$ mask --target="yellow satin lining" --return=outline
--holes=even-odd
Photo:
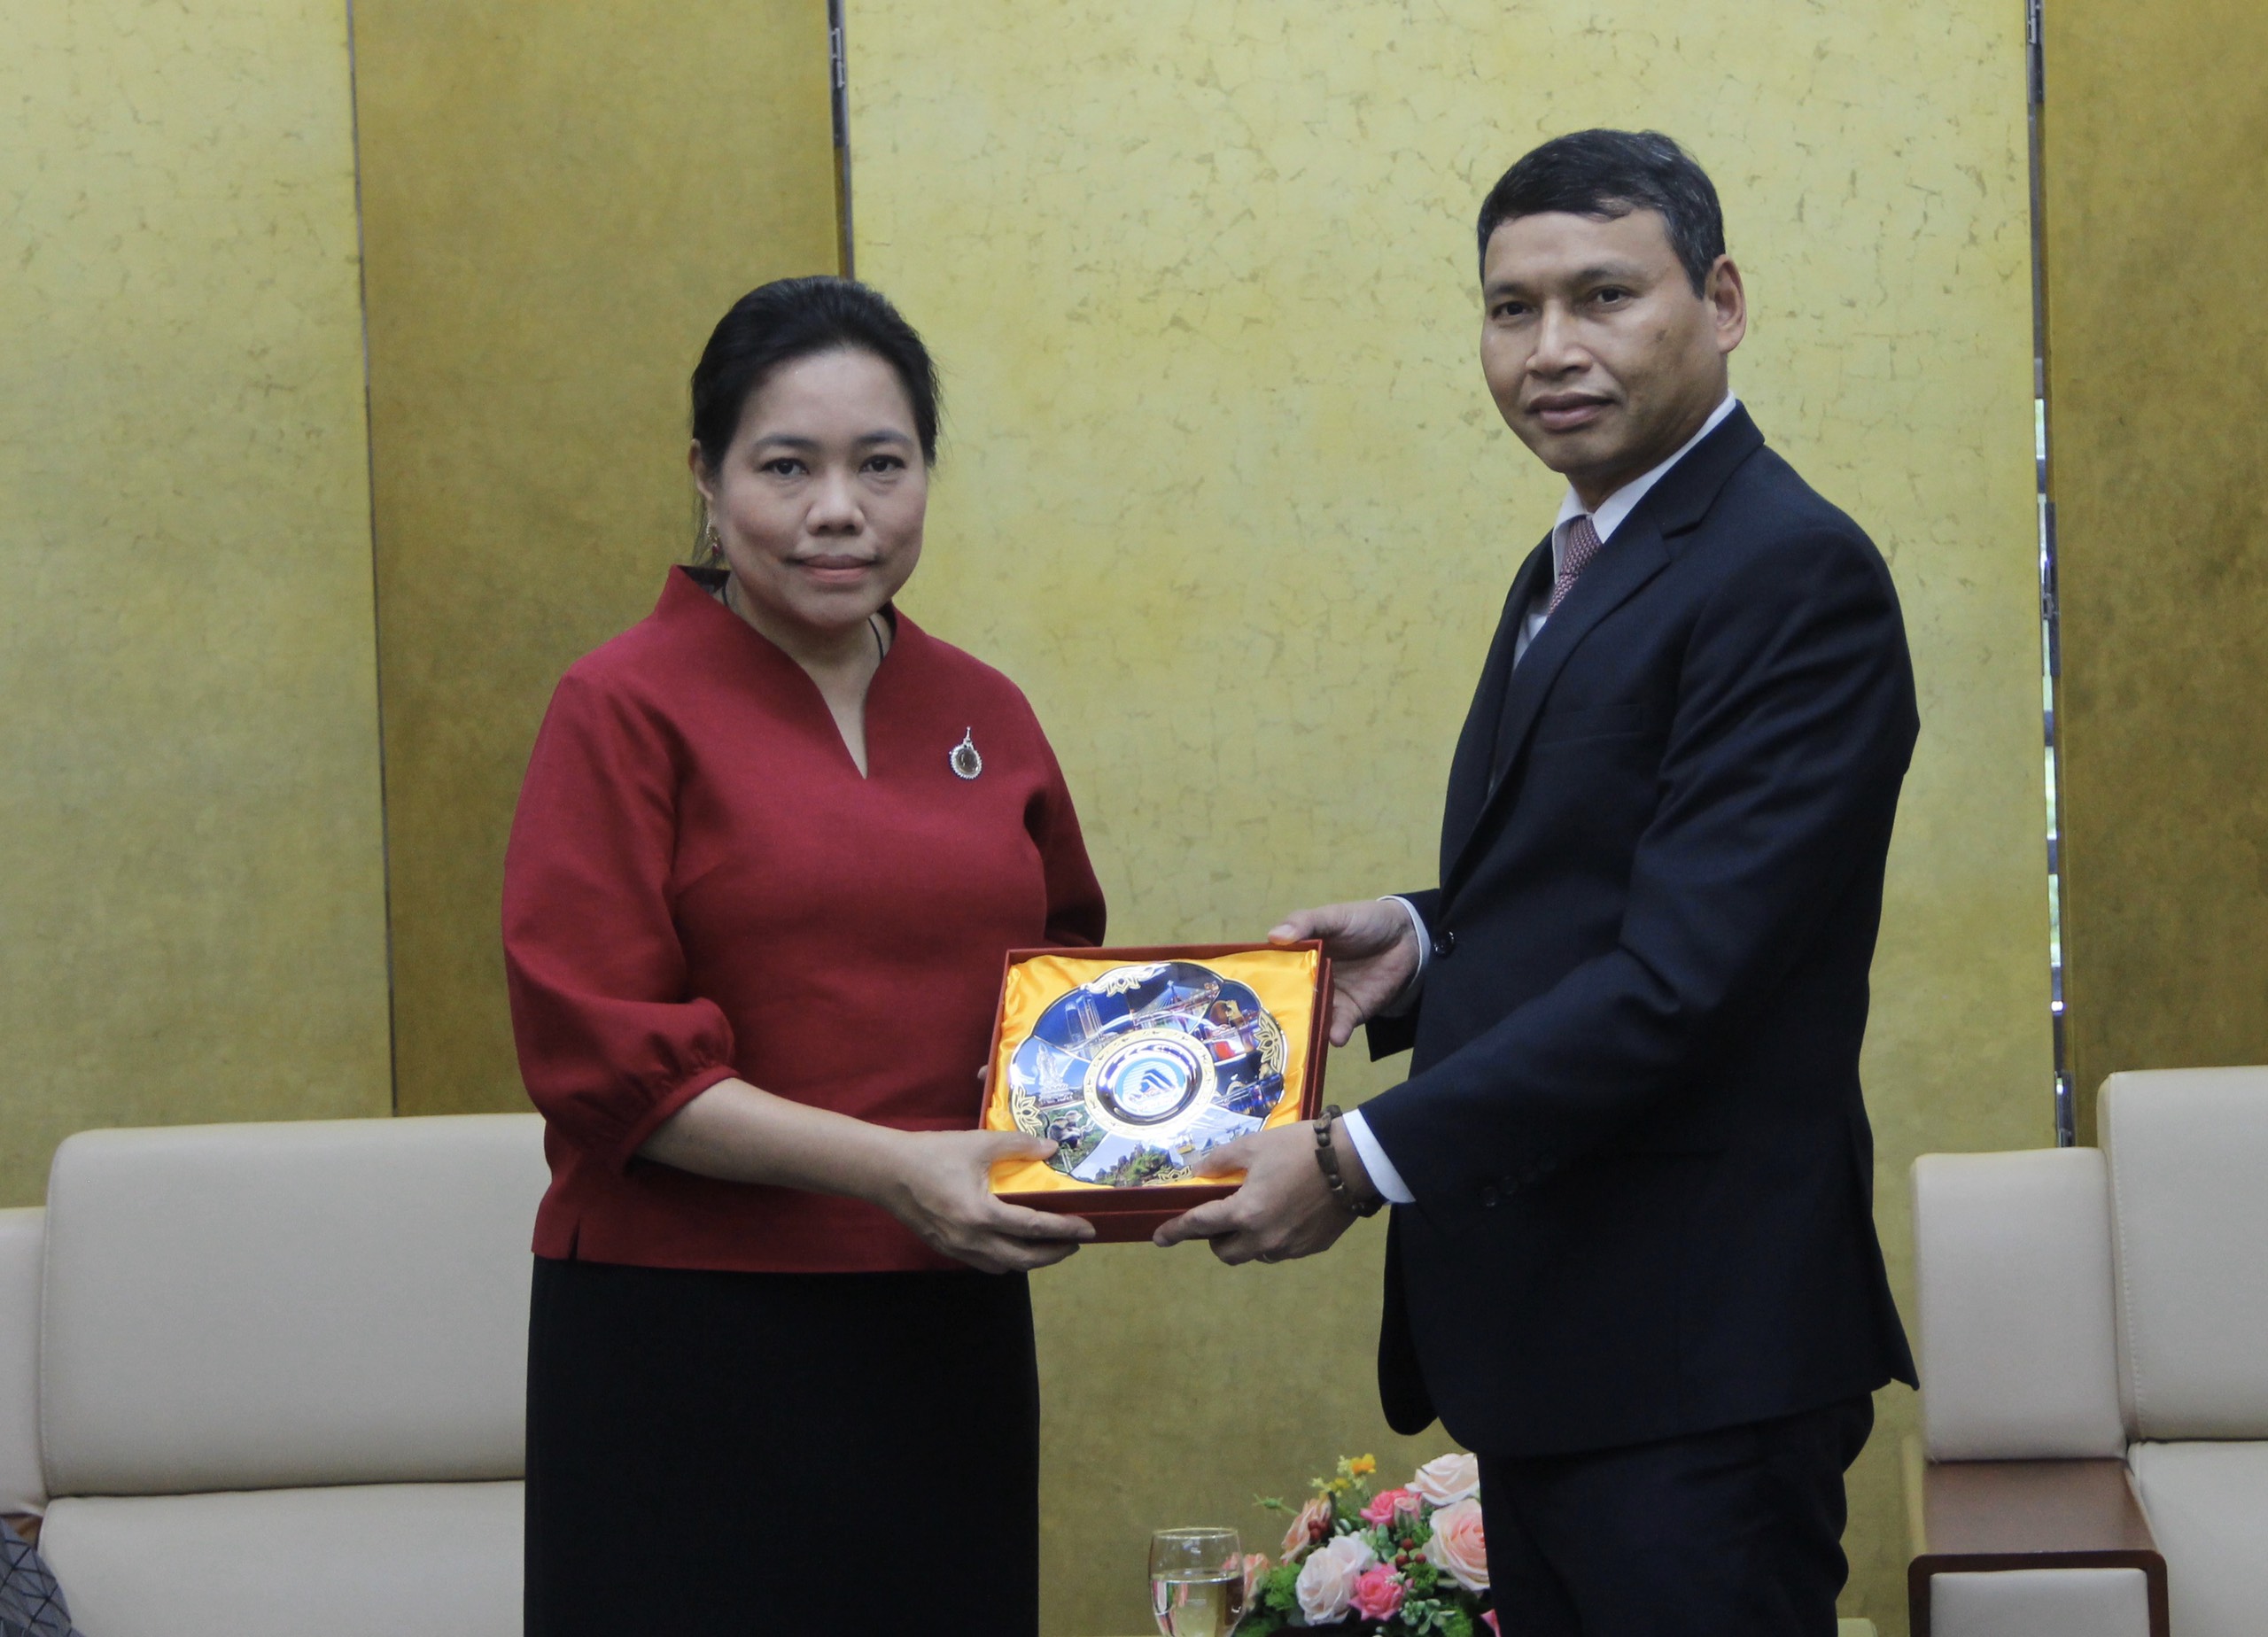
[[[1301,1090],[1306,1083],[1320,957],[1317,950],[1270,949],[1206,958],[1198,963],[1249,987],[1282,1028],[1285,1038],[1285,1093],[1264,1122],[1270,1129],[1301,1119]],[[1148,963],[1052,953],[1031,958],[1009,969],[1005,987],[999,1051],[991,1067],[983,1128],[1005,1131],[1015,1129],[1007,1105],[1006,1067],[1014,1051],[1027,1039],[1045,1008],[1073,989],[1121,966]],[[1037,1160],[1003,1160],[992,1167],[991,1189],[998,1193],[1053,1191],[1115,1192],[1104,1185],[1076,1181]],[[1200,1181],[1157,1184],[1167,1189],[1240,1181],[1240,1173]]]

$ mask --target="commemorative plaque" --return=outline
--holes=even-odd
[[[1191,1167],[1208,1150],[1250,1132],[1313,1118],[1321,1100],[1331,973],[1317,941],[1295,944],[1018,950],[1008,955],[982,1123],[986,1129],[1021,1130],[1059,1144],[1048,1160],[1000,1162],[993,1168],[992,1191],[1014,1203],[1087,1216],[1105,1241],[1146,1237],[1158,1223],[1205,1200],[1231,1193],[1240,1175],[1199,1176]]]

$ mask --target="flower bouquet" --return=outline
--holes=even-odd
[[[1261,1505],[1292,1516],[1278,1564],[1257,1553],[1245,1558],[1247,1611],[1239,1637],[1255,1637],[1288,1629],[1325,1630],[1352,1637],[1471,1637],[1498,1632],[1490,1598],[1475,1456],[1453,1453],[1425,1463],[1404,1486],[1371,1493],[1376,1463],[1371,1456],[1339,1460],[1335,1477],[1312,1480],[1313,1496],[1297,1509],[1279,1498],[1262,1498]]]

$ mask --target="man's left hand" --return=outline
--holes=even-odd
[[[1192,1168],[1201,1176],[1246,1170],[1246,1180],[1232,1196],[1197,1206],[1160,1226],[1153,1242],[1163,1247],[1196,1238],[1208,1239],[1215,1254],[1225,1263],[1274,1262],[1315,1254],[1332,1245],[1354,1221],[1350,1210],[1332,1195],[1317,1163],[1312,1124],[1304,1122],[1247,1135],[1207,1152]],[[1334,1121],[1332,1137],[1345,1183],[1360,1198],[1374,1192],[1353,1145],[1343,1135],[1343,1125]]]

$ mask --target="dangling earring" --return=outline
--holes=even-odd
[[[702,544],[707,555],[706,568],[723,567],[726,570],[722,583],[712,588],[710,594],[726,609],[736,614],[732,594],[733,578],[729,563],[724,555],[720,535],[714,522],[706,523],[702,538]]]

